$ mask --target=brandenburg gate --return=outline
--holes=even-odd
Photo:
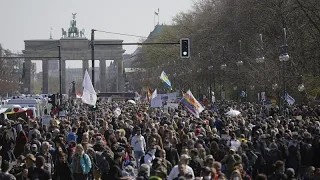
[[[44,95],[48,93],[49,86],[48,75],[49,77],[48,69],[49,65],[48,61],[53,60],[57,60],[59,59],[40,58],[43,57],[59,57],[58,47],[60,44],[61,52],[61,62],[62,67],[61,71],[62,81],[62,93],[66,94],[66,60],[82,60],[83,76],[86,69],[89,69],[89,60],[91,60],[91,55],[90,40],[84,37],[84,29],[80,31],[76,26],[75,14],[72,14],[73,18],[70,22],[70,27],[67,32],[62,27],[62,35],[61,39],[35,40],[25,40],[25,49],[23,53],[25,57],[34,57],[38,59],[25,58],[25,66],[24,64],[25,73],[23,83],[24,94],[31,94],[31,60],[42,60],[42,91]],[[122,47],[122,45],[113,45],[109,46],[95,46],[95,59],[100,61],[100,87],[94,87],[104,93],[107,89],[106,74],[106,60],[113,60],[117,65],[118,70],[119,92],[124,92],[123,61],[122,55],[125,51]],[[124,40],[96,39],[94,44],[121,44]]]

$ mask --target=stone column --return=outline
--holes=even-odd
[[[48,94],[49,88],[49,84],[48,80],[49,82],[48,75],[48,70],[49,66],[48,59],[43,59],[42,62],[42,93],[44,94]]]
[[[62,83],[61,81],[62,90],[62,94],[66,94],[66,60],[64,59],[61,60],[61,66],[62,64],[61,69],[61,75]]]
[[[84,77],[85,71],[88,70],[89,71],[89,60],[82,60],[82,66],[83,72],[82,77]],[[87,72],[89,73],[91,72]]]
[[[99,76],[100,84],[100,91],[102,92],[106,92],[106,60],[100,60],[100,78]]]
[[[31,65],[32,67],[31,59],[25,59],[24,62],[24,67],[22,68],[24,68],[23,72],[24,70],[23,83],[23,91],[21,91],[25,94],[31,94]]]
[[[117,62],[117,89],[116,87],[117,92],[124,92],[125,90],[125,82],[124,82],[125,80],[123,72],[123,61],[122,56],[119,57],[114,60]]]

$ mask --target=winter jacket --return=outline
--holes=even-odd
[[[88,174],[90,171],[92,167],[91,161],[88,155],[86,154],[84,154],[80,157],[78,157],[80,156],[75,154],[72,160],[71,166],[71,170],[72,172],[76,172],[80,170],[77,168],[81,168],[81,169],[83,173],[84,174]],[[76,158],[80,158],[80,167],[75,163],[78,162],[78,159]]]

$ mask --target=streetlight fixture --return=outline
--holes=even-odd
[[[286,34],[286,28],[283,28],[283,43],[281,47],[282,53],[279,57],[280,62],[282,62],[282,67],[283,89],[283,110],[285,116],[286,101],[285,99],[286,93],[286,63],[290,58],[287,52],[287,47],[288,47],[287,43]]]
[[[225,70],[227,66],[226,64],[222,64],[220,67],[221,70]]]
[[[280,62],[284,62],[288,61],[290,57],[289,56],[288,54],[281,54],[279,57]]]
[[[265,59],[265,57],[258,57],[257,59],[256,57],[256,62],[259,63],[264,63]]]
[[[276,83],[274,84],[272,84],[272,89],[275,90],[278,88],[278,84]]]
[[[258,54],[259,54],[257,58],[256,57],[256,62],[259,63],[264,63],[265,59],[265,57],[263,55],[263,49],[264,51],[263,42],[263,38],[262,34],[259,34],[260,40],[260,48],[258,50]]]
[[[237,61],[236,63],[238,67],[243,65],[243,61]]]
[[[305,87],[304,84],[300,84],[298,87],[298,91],[301,92],[305,91]]]

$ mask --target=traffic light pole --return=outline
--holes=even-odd
[[[92,84],[94,88],[95,84],[95,75],[94,77],[95,73],[94,75],[95,67],[95,58],[94,49],[95,51],[94,45],[95,47],[94,39],[94,35],[95,29],[92,29],[91,32],[91,51],[92,67]],[[95,111],[93,111],[92,114],[92,122],[95,122],[95,127],[97,127],[96,116]]]
[[[95,30],[93,28],[91,31],[91,51],[92,67],[92,83],[94,88],[95,84],[95,79],[94,74],[95,60],[95,56],[94,52],[95,48],[94,49],[95,44],[94,41],[94,37],[95,33],[94,35]]]
[[[60,97],[59,96],[60,102],[59,104],[63,103],[62,102],[62,69],[61,54],[61,47],[59,44],[58,48],[59,58],[59,81],[60,87],[59,91]]]
[[[58,48],[59,64],[59,86],[60,84],[59,91],[59,97],[56,98],[59,98],[58,113],[58,118],[60,118],[60,108],[62,104],[62,67],[61,52],[61,47],[59,44]]]

